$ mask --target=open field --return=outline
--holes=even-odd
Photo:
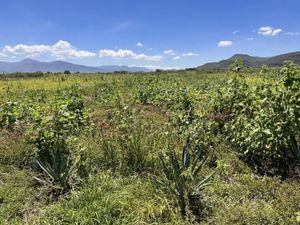
[[[0,224],[158,224],[267,224],[298,224],[300,220],[299,153],[300,133],[300,75],[294,65],[288,63],[280,70],[265,68],[258,70],[234,70],[226,72],[216,72],[186,71],[126,74],[50,74],[34,78],[1,77],[0,82]]]

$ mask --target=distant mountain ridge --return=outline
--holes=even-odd
[[[145,67],[137,67],[121,66],[113,65],[93,67],[75,64],[63,61],[41,62],[36,60],[30,59],[25,59],[18,62],[8,62],[0,61],[0,72],[12,73],[15,72],[35,72],[39,71],[46,72],[62,72],[68,70],[73,73],[76,72],[86,73],[107,72],[123,71],[134,72],[150,72],[151,70]]]
[[[265,64],[271,67],[281,67],[283,62],[289,60],[300,66],[300,51],[296,51],[298,52],[294,52],[275,56],[271,57],[256,57],[245,54],[237,54],[228,59],[217,62],[207,63],[203,65],[198,67],[198,69],[209,70],[215,70],[217,69],[224,70],[228,69],[228,66],[233,63],[235,59],[239,58],[243,60],[245,64],[246,67],[259,67],[264,64]]]

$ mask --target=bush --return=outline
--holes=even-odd
[[[300,134],[300,80],[297,76],[295,66],[287,61],[281,70],[283,78],[273,86],[265,84],[250,88],[243,77],[236,77],[234,80],[230,81],[228,86],[221,93],[220,99],[215,106],[215,114],[220,114],[224,117],[217,118],[221,128],[224,128],[227,138],[238,152],[242,153],[246,160],[257,169],[260,173],[280,174],[284,177],[288,176],[290,172],[295,170],[300,162],[300,150],[297,142]]]
[[[87,124],[87,116],[81,96],[75,93],[73,89],[70,93],[65,93],[62,97],[55,100],[55,110],[50,117],[46,118],[42,114],[37,117],[34,127],[35,132],[31,136],[29,142],[34,145],[37,155],[37,163],[39,167],[44,174],[43,178],[38,178],[38,180],[50,185],[56,195],[66,192],[72,187],[76,186],[76,181],[74,181],[74,176],[76,176],[77,171],[76,166],[81,163],[82,158],[80,154],[75,158],[76,150],[71,151],[74,146],[73,144],[76,137]]]

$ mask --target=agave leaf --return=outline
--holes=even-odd
[[[173,170],[174,170],[174,174],[177,178],[180,174],[180,166],[176,156],[175,151],[174,151],[169,154]]]
[[[50,171],[51,167],[49,170],[48,166],[45,166],[42,162],[38,161],[37,162],[37,163],[44,172],[53,180],[54,180],[53,174],[51,170]]]
[[[41,179],[37,177],[34,176],[33,178],[39,182],[47,185],[50,185],[50,183],[43,179]]]
[[[198,191],[204,188],[204,187],[209,185],[210,183],[208,182],[211,177],[217,172],[215,171],[213,172],[207,176],[196,185],[196,190]]]
[[[182,164],[184,168],[185,169],[189,167],[190,163],[190,157],[188,152],[190,145],[190,139],[188,136],[188,138],[185,145],[183,149],[182,156]]]
[[[167,178],[167,179],[171,180],[171,174],[169,169],[166,164],[162,154],[159,154],[159,157],[162,163],[163,167],[163,171],[165,175]]]
[[[196,170],[192,171],[192,176],[196,176],[201,170],[206,162],[208,158],[208,156],[207,154],[201,163],[197,168]]]
[[[294,135],[291,135],[290,140],[292,148],[292,151],[294,154],[298,159],[299,160],[300,158],[299,149],[296,139]]]
[[[193,173],[201,156],[201,152],[199,149],[198,151],[192,165],[191,172]]]

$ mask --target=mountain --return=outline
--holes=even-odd
[[[118,66],[114,65],[106,66],[101,66],[95,67],[80,65],[75,64],[62,61],[42,62],[31,59],[25,59],[18,62],[8,62],[0,61],[0,72],[12,73],[13,72],[34,72],[38,71],[47,72],[62,72],[68,70],[71,72],[92,73],[101,72],[113,72],[117,71],[140,72],[150,72],[151,70],[145,67],[140,67]]]
[[[300,51],[296,51],[298,52],[294,52],[280,55],[272,57],[256,57],[244,54],[237,54],[228,59],[217,62],[208,63],[198,67],[198,69],[207,70],[215,70],[217,69],[224,70],[228,69],[228,66],[233,63],[235,59],[239,58],[243,60],[244,60],[245,66],[248,67],[259,67],[264,64],[265,64],[272,67],[280,67],[284,61],[290,60],[294,62],[295,64],[300,65]]]

